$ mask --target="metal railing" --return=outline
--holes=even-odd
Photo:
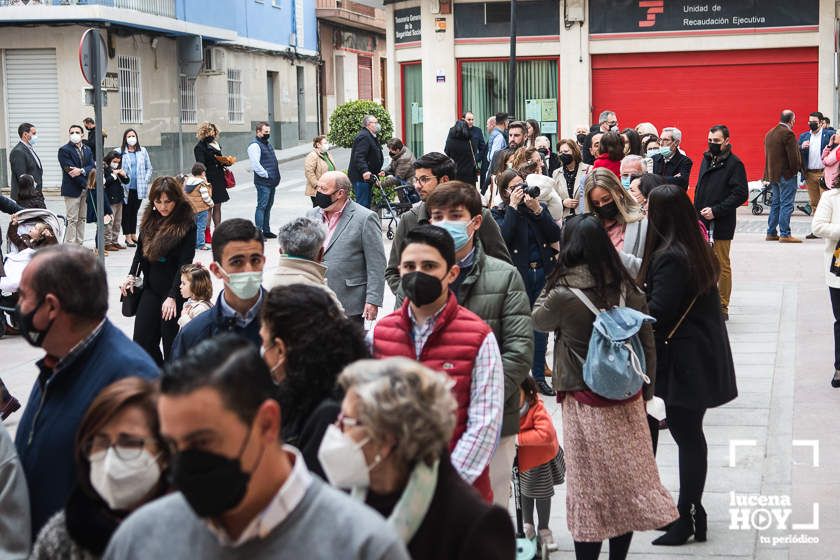
[[[153,15],[175,18],[176,14],[175,0],[27,0],[0,0],[0,7],[25,7],[101,5],[132,10]]]

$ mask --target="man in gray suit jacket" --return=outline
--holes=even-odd
[[[308,216],[324,223],[328,231],[324,243],[323,263],[327,266],[327,284],[335,293],[343,306],[348,317],[359,321],[374,320],[383,303],[384,285],[384,274],[386,263],[380,220],[376,213],[348,199],[352,185],[348,177],[342,172],[326,172],[318,181],[315,202],[317,206]]]
[[[37,132],[35,126],[29,123],[22,123],[18,128],[20,142],[9,152],[10,170],[11,199],[18,200],[18,178],[22,175],[27,174],[32,176],[36,184],[36,190],[42,190],[43,173],[41,161],[32,146],[37,142]]]

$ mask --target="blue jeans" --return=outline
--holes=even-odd
[[[196,238],[196,248],[202,248],[205,244],[205,231],[209,214],[209,210],[205,210],[195,214],[195,221],[197,229]]]
[[[532,377],[537,381],[545,381],[545,369],[544,371],[548,339],[548,333],[536,331],[534,331],[534,348],[532,364]],[[530,303],[532,307],[545,286],[546,276],[543,268],[533,269],[528,269],[521,272]]]
[[[783,178],[777,183],[771,183],[770,187],[772,195],[771,206],[768,221],[767,235],[776,235],[776,229],[778,225],[780,237],[788,237],[791,235],[790,224],[790,219],[794,209],[794,201],[797,188],[797,182],[795,174],[792,178],[788,179]]]
[[[353,185],[355,197],[355,202],[366,208],[371,208],[371,197],[372,197],[370,184],[364,181],[357,181]]]
[[[274,202],[276,187],[268,187],[255,185],[257,196],[257,203],[254,220],[256,227],[264,233],[270,233],[270,219],[271,209]]]

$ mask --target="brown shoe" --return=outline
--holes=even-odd
[[[778,235],[775,235],[767,234],[765,238],[766,241],[779,241],[779,239],[780,239]]]
[[[113,244],[108,244],[105,246],[105,250],[108,251],[119,251],[120,249],[121,248]]]
[[[779,238],[779,242],[782,243],[802,243],[802,240],[798,238],[791,236],[784,236]]]
[[[549,364],[545,364],[544,369],[544,377],[551,378],[553,373],[551,369],[548,365]]]

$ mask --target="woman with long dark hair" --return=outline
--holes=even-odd
[[[616,177],[620,177],[620,164],[625,154],[624,149],[624,144],[621,136],[616,132],[608,132],[601,135],[598,152],[600,153],[593,163],[593,169],[603,167],[614,173]]]
[[[132,127],[124,131],[120,150],[121,160],[121,168],[125,170],[129,179],[128,188],[128,194],[125,198],[122,219],[122,228],[127,247],[136,247],[137,216],[141,205],[148,195],[149,185],[153,172],[152,165],[147,150],[141,146],[137,132]]]
[[[557,146],[558,155],[561,165],[552,175],[556,185],[556,189],[562,201],[563,207],[562,219],[575,214],[582,198],[583,188],[583,179],[589,171],[590,166],[582,161],[582,154],[578,145],[574,139],[561,139]]]
[[[221,205],[230,200],[224,173],[224,166],[217,158],[223,156],[222,149],[218,141],[220,133],[215,124],[208,122],[202,122],[198,127],[196,135],[198,141],[194,148],[195,161],[205,165],[207,181],[212,185],[212,197],[214,204],[211,214],[214,229],[221,221]]]
[[[262,354],[278,386],[278,396],[282,412],[282,436],[285,443],[295,446],[301,451],[309,470],[326,479],[317,455],[321,441],[328,426],[334,423],[340,411],[341,394],[336,390],[336,379],[344,367],[357,360],[369,357],[362,330],[357,323],[348,319],[338,308],[331,295],[322,287],[299,284],[274,287],[269,293],[262,307],[261,320]],[[341,340],[329,344],[330,337],[339,336]]]
[[[134,290],[138,276],[143,275],[142,292],[136,313],[133,338],[160,365],[170,357],[172,344],[179,329],[177,322],[184,300],[180,292],[180,270],[183,265],[192,263],[195,255],[196,226],[192,207],[186,199],[179,181],[175,177],[163,176],[157,178],[152,184],[149,195],[150,204],[145,209],[140,228],[140,235],[128,277],[120,287],[123,295]],[[161,353],[161,341],[164,347]]]
[[[677,518],[677,511],[669,494],[660,481],[648,431],[644,401],[653,398],[655,372],[649,367],[646,372],[652,381],[636,394],[625,400],[608,400],[592,392],[583,379],[582,360],[575,356],[586,356],[596,317],[572,289],[579,290],[600,309],[618,306],[623,296],[625,307],[647,312],[645,298],[623,266],[606,232],[597,218],[591,215],[578,215],[568,219],[563,227],[557,266],[549,278],[543,293],[534,305],[532,316],[537,329],[555,333],[555,370],[552,381],[562,403],[563,441],[567,471],[567,523],[573,538],[577,560],[597,559],[603,540],[610,540],[610,560],[620,560],[626,557],[634,531],[655,529]],[[647,365],[655,362],[655,350],[651,326],[646,322],[639,332]]]
[[[623,144],[623,151],[624,155],[644,155],[640,135],[635,129],[628,128],[621,131],[621,137]]]
[[[717,286],[718,273],[716,259],[697,226],[695,210],[685,191],[676,185],[663,185],[652,190],[648,198],[648,230],[645,254],[639,276],[646,290],[649,312],[656,320],[654,327],[657,353],[656,394],[665,401],[669,429],[679,449],[679,467],[680,489],[678,504],[680,518],[668,528],[667,533],[652,542],[658,545],[682,545],[693,533],[696,541],[706,541],[706,514],[701,502],[707,471],[707,446],[702,424],[706,410],[733,400],[737,395],[734,367],[726,328],[720,310],[720,297]]]
[[[540,125],[538,121],[534,119],[526,119],[526,136],[525,147],[529,147],[536,148],[535,143],[537,137],[541,135],[541,130]]]

